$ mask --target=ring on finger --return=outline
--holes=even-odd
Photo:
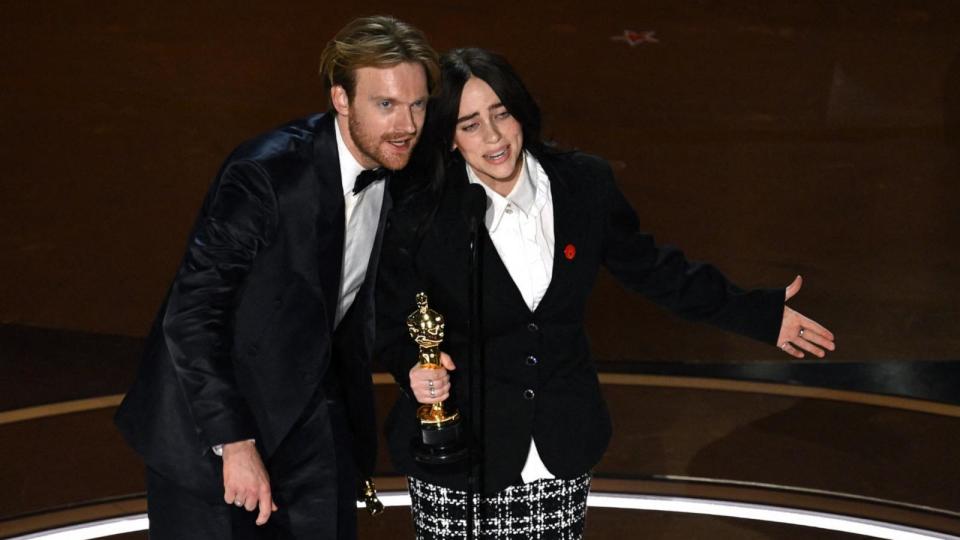
[[[799,336],[802,337],[804,334],[805,329],[804,328],[800,328],[799,332]]]
[[[429,394],[431,398],[435,398],[436,396],[436,392],[434,388],[432,386],[429,390]]]

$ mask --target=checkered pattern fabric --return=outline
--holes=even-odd
[[[577,540],[582,539],[587,506],[586,502],[592,476],[588,474],[569,480],[560,479],[540,480],[531,483],[511,486],[493,495],[483,497],[475,507],[474,537],[479,539],[516,540]],[[409,477],[408,484],[412,502],[412,511],[417,540],[461,539],[466,537],[466,492],[449,489]],[[480,498],[474,494],[474,505]]]

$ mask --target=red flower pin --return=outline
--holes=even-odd
[[[564,256],[569,260],[573,260],[576,255],[576,247],[572,244],[567,244],[564,249]]]

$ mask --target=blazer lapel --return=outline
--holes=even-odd
[[[317,222],[318,260],[319,280],[325,299],[328,324],[332,330],[339,298],[339,285],[341,276],[344,238],[345,210],[336,137],[334,131],[336,127],[333,113],[328,113],[318,123],[314,144],[314,165],[319,185],[319,196]]]
[[[523,311],[525,315],[531,313],[521,292],[509,272],[498,252],[486,228],[482,227],[480,233],[480,244],[483,250],[482,259],[484,285],[489,288],[485,293],[487,297],[494,295],[502,300],[503,304]]]
[[[568,177],[569,171],[564,171],[550,155],[538,158],[550,180],[554,221],[554,251],[551,281],[536,311],[553,302],[554,298],[568,287],[568,282],[572,277],[576,262],[576,247],[582,238],[582,232],[587,230],[586,223],[589,218],[582,209],[582,205],[577,202],[581,194],[576,192],[575,185]],[[567,250],[569,245],[573,250],[568,257]]]

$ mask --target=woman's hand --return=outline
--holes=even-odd
[[[784,306],[782,323],[777,343],[780,349],[797,358],[803,358],[806,351],[820,358],[825,356],[825,350],[835,351],[834,334],[810,318],[806,317],[789,307]],[[798,275],[793,282],[786,288],[785,301],[789,300],[798,293],[802,285],[802,278]]]
[[[446,400],[449,396],[451,385],[448,371],[454,371],[456,367],[450,356],[445,353],[441,352],[440,357],[441,366],[436,366],[416,364],[409,372],[410,385],[418,402],[424,404],[430,404]]]

